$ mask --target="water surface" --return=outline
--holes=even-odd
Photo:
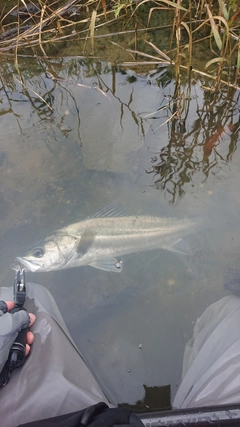
[[[188,243],[193,249],[194,256],[185,256],[161,250],[123,256],[124,266],[122,274],[110,273],[87,267],[44,273],[27,273],[27,280],[43,284],[51,291],[74,339],[112,402],[134,404],[139,401],[139,405],[146,409],[144,401],[145,389],[170,385],[172,399],[181,380],[182,361],[185,344],[191,337],[193,324],[207,306],[227,293],[226,286],[238,290],[239,274],[239,259],[240,159],[237,145],[239,140],[239,93],[225,91],[214,93],[202,90],[200,82],[193,81],[190,90],[185,83],[180,90],[187,95],[184,102],[173,97],[175,88],[171,69],[160,67],[145,73],[115,67],[104,61],[97,62],[67,57],[45,61],[35,58],[23,58],[18,61],[23,85],[10,59],[1,62],[0,145],[0,178],[1,182],[0,203],[1,216],[0,229],[0,249],[1,285],[13,285],[14,273],[9,267],[13,260],[56,229],[81,220],[117,200],[121,201],[128,214],[142,214],[202,217],[205,224],[204,229],[188,237]],[[169,388],[164,387],[158,408],[167,407]]]

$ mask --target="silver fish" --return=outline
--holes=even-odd
[[[87,219],[60,229],[44,240],[42,244],[37,246],[33,250],[21,257],[16,258],[18,264],[22,265],[24,269],[34,272],[49,271],[88,265],[105,271],[122,272],[123,263],[121,256],[128,254],[157,249],[164,249],[180,253],[186,253],[174,247],[183,237],[191,234],[197,231],[199,222],[187,219],[167,218],[151,216],[106,216],[106,208],[104,211],[104,217],[99,217],[100,212],[94,216]]]

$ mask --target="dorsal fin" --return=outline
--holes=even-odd
[[[87,219],[99,218],[110,217],[118,217],[125,216],[126,214],[124,210],[120,204],[118,203],[114,203],[98,211],[92,215],[87,217]]]

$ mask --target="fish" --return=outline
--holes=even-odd
[[[187,254],[182,249],[178,249],[178,244],[182,238],[195,232],[199,225],[199,221],[186,218],[179,219],[175,218],[142,215],[130,216],[122,215],[112,209],[105,208],[102,213],[100,212],[84,220],[69,225],[56,231],[23,256],[16,258],[13,268],[18,270],[19,264],[26,270],[33,272],[41,272],[64,269],[83,266],[91,266],[101,270],[121,273],[123,266],[123,261],[121,257],[129,254],[158,249],[168,250],[173,252]]]

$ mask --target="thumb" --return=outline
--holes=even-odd
[[[0,318],[0,336],[2,336],[0,347],[0,349],[8,342],[13,339],[13,343],[19,331],[23,329],[28,327],[30,322],[30,318],[29,315],[26,310],[21,309],[21,310],[14,312],[15,313],[9,312],[7,313]]]

